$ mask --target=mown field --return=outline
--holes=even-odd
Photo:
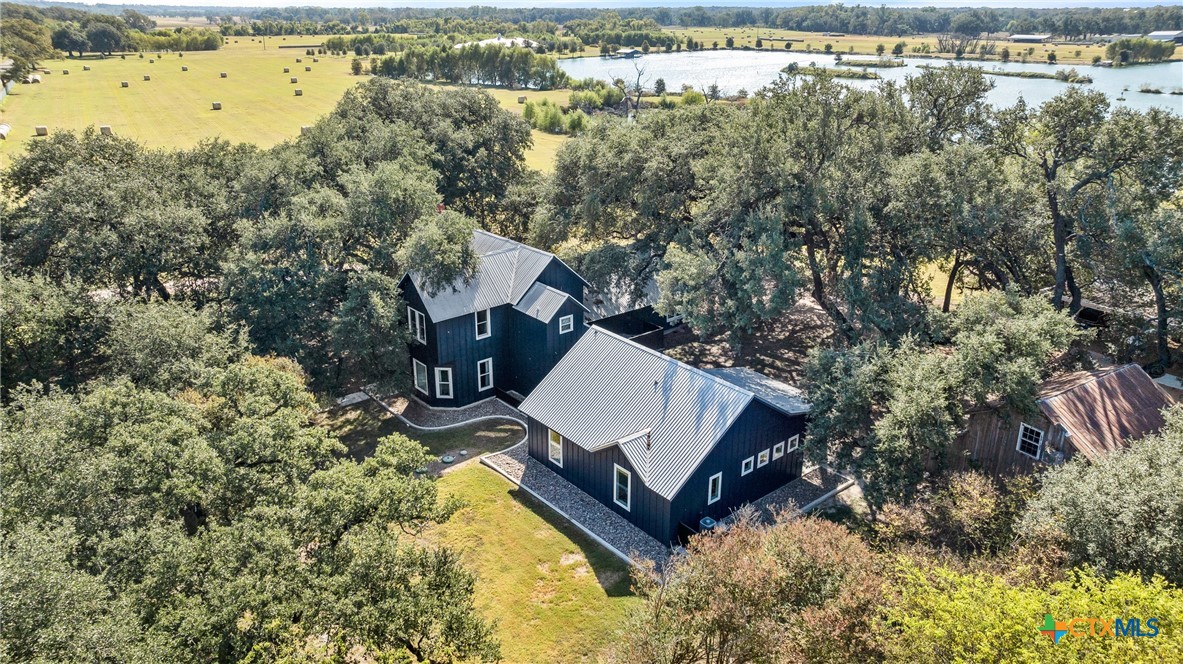
[[[114,132],[153,147],[190,147],[208,136],[269,147],[299,134],[299,128],[330,112],[345,91],[365,78],[350,74],[351,57],[316,56],[320,61],[314,64],[302,48],[280,48],[297,45],[318,45],[323,37],[267,37],[266,41],[246,37],[230,38],[220,51],[154,54],[102,57],[92,56],[42,62],[51,71],[40,84],[15,86],[12,93],[0,103],[0,122],[13,126],[7,141],[0,141],[0,167],[35,137],[35,126],[46,125],[50,132],[81,129],[109,124]],[[563,138],[535,132],[535,148],[527,156],[528,166],[548,172]],[[565,103],[569,93],[487,89],[505,108],[520,114],[523,107],[515,101],[521,93],[533,100],[545,97]],[[222,111],[211,110],[213,101],[222,102]],[[120,87],[121,81],[128,81],[129,88]],[[303,96],[294,96],[298,87]],[[294,75],[299,83],[289,83]]]

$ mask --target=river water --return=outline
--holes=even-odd
[[[649,89],[657,78],[664,78],[668,90],[677,91],[685,83],[702,91],[713,83],[725,94],[733,94],[742,89],[752,93],[777,79],[781,69],[790,63],[834,67],[834,58],[820,53],[802,53],[763,51],[721,50],[675,53],[653,53],[631,60],[594,57],[559,60],[559,65],[574,78],[622,79],[631,82],[636,80],[636,65],[645,68],[643,79]],[[963,64],[982,65],[988,75],[990,70],[1054,72],[1058,69],[1074,68],[1094,81],[1084,87],[1103,91],[1113,103],[1144,111],[1155,105],[1183,114],[1183,96],[1167,94],[1183,87],[1183,61],[1118,68],[1036,63],[1011,63],[965,61]],[[1039,105],[1066,89],[1069,84],[1057,80],[991,76],[996,86],[988,96],[988,101],[998,107],[1010,106],[1021,96],[1028,104]],[[883,79],[902,83],[905,78],[919,73],[918,65],[945,66],[956,63],[944,59],[903,58],[907,66],[874,69]],[[871,88],[878,84],[878,80],[841,79],[855,87]],[[1164,94],[1151,94],[1139,92],[1144,83],[1162,90]],[[873,59],[867,56],[854,56],[854,59]]]

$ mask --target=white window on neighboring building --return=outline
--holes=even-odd
[[[483,391],[491,389],[493,385],[492,362],[492,358],[487,358],[478,362],[477,368],[478,370],[478,391]]]
[[[776,444],[772,449],[772,459],[775,460],[780,458],[784,455],[785,451],[785,445],[786,443],[782,441],[782,442]]]
[[[1044,436],[1043,431],[1022,423],[1020,427],[1020,431],[1016,448],[1019,452],[1038,460],[1041,456],[1042,444]]]
[[[574,328],[573,315],[561,316],[559,322],[559,333],[563,334],[571,332]]]
[[[743,460],[741,467],[741,475],[746,475],[752,472],[754,468],[754,457],[749,457]]]
[[[708,483],[708,504],[712,504],[721,499],[722,473],[717,473],[709,478]]]
[[[758,454],[757,467],[762,467],[768,464],[770,460],[770,451],[771,450],[767,449],[762,451]]]
[[[792,452],[796,451],[799,447],[799,434],[791,437],[787,442],[787,452]]]
[[[408,306],[408,324],[410,332],[415,339],[422,343],[426,343],[426,318],[424,314],[415,309]]]
[[[412,358],[414,379],[414,385],[416,389],[425,394],[429,394],[429,383],[427,366],[423,363],[416,359]]]
[[[613,498],[615,503],[625,509],[630,511],[631,499],[631,473],[617,465],[614,464],[614,491]]]
[[[448,399],[453,398],[452,368],[435,368],[436,394],[437,398],[446,398]]]
[[[475,325],[476,339],[482,339],[491,336],[490,311],[489,309],[479,311],[475,312]]]
[[[548,457],[550,461],[560,467],[563,467],[563,457],[562,438],[560,434],[553,430],[548,430]]]

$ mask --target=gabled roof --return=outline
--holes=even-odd
[[[1137,364],[1128,364],[1115,369],[1071,373],[1048,381],[1041,386],[1038,402],[1039,409],[1051,422],[1062,425],[1070,434],[1069,442],[1088,459],[1096,459],[1109,452],[1125,447],[1128,442],[1154,432],[1164,425],[1162,410],[1171,403],[1167,397]]]
[[[707,372],[753,393],[755,397],[771,407],[788,415],[795,415],[809,412],[810,406],[801,390],[744,367],[727,367],[723,368],[706,369]]]
[[[468,285],[459,282],[430,297],[422,286],[420,275],[414,271],[408,274],[419,291],[430,319],[436,323],[505,304],[516,304],[523,298],[552,260],[559,260],[553,254],[478,229],[473,235],[473,249],[480,258],[477,273]]]
[[[575,302],[578,306],[587,311],[585,306],[566,293],[541,283],[534,283],[518,303],[514,305],[515,309],[545,323],[549,323],[553,317],[565,303],[568,299]]]
[[[753,392],[593,325],[521,404],[518,409],[590,452],[618,445],[646,486],[670,501],[754,398]]]

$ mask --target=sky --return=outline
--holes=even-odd
[[[141,0],[107,0],[108,4],[174,6],[259,7],[294,6],[349,7],[451,7],[476,5],[503,7],[602,7],[607,8],[653,6],[669,7],[714,6],[779,7],[832,4],[826,0],[485,0],[477,2],[467,2],[463,0]],[[870,6],[913,7],[937,6],[942,7],[1029,7],[1036,8],[1059,7],[1127,7],[1169,5],[1179,0],[861,0],[847,0],[848,5],[862,4]],[[74,0],[88,4],[104,4],[87,0]]]

